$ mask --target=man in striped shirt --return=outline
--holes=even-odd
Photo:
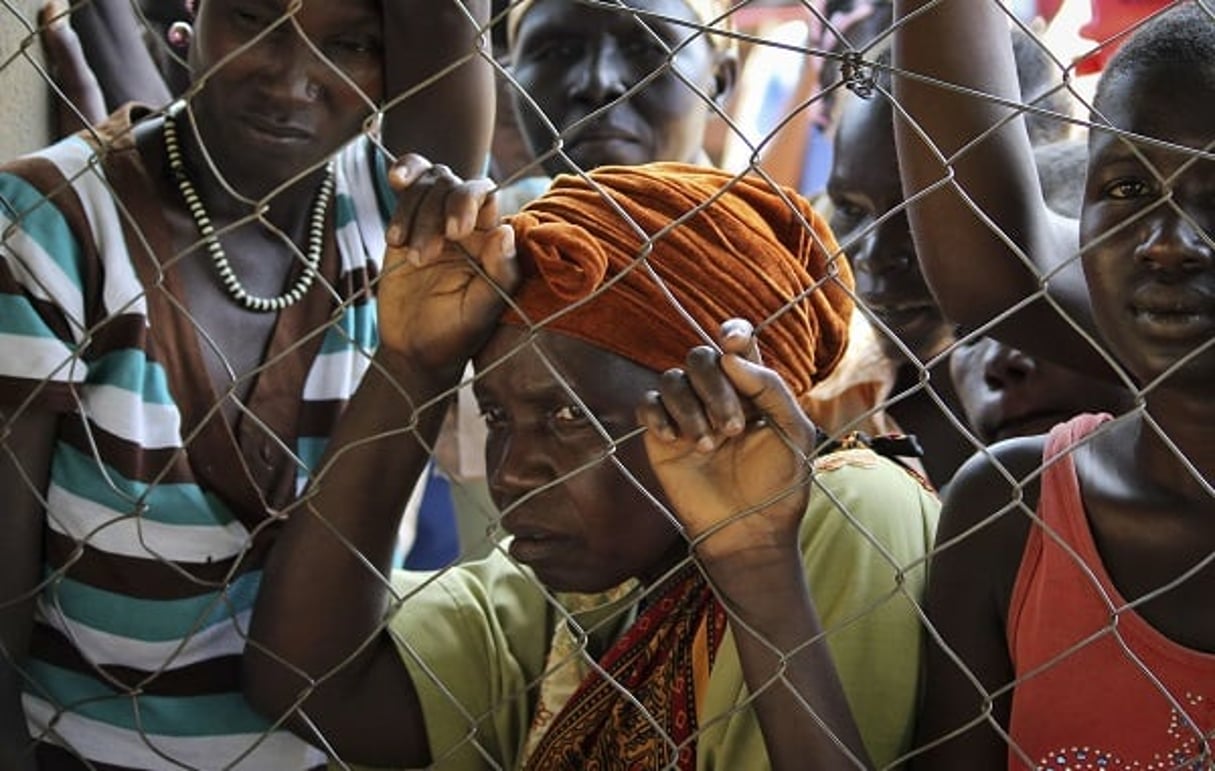
[[[474,50],[474,19],[486,20],[488,2],[429,4],[422,15],[408,2],[307,3],[295,10],[284,0],[206,0],[199,6],[188,58],[197,86],[186,104],[163,115],[132,107],[117,112],[105,125],[0,168],[0,522],[0,768],[306,768],[324,764],[325,754],[256,717],[239,694],[239,655],[277,516],[291,513],[368,368],[396,374],[379,356],[376,291],[386,225],[395,205],[384,155],[359,133],[374,108],[434,72]],[[488,70],[472,63],[390,113],[382,135],[387,148],[422,150],[469,174],[479,168],[489,140]],[[386,411],[409,412],[399,393],[389,402],[387,378],[370,378]],[[408,495],[390,485],[359,493],[382,502]],[[350,436],[376,427],[365,423],[345,429]]]

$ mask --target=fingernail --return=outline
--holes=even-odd
[[[45,15],[46,25],[52,29],[60,29],[68,24],[67,16],[68,6],[61,0],[50,0],[44,6],[43,11]]]
[[[420,266],[421,264],[421,253],[418,249],[410,248],[405,251],[405,258],[409,265]]]
[[[712,452],[716,447],[714,440],[709,436],[704,436],[698,440],[697,445],[698,450],[705,453]]]
[[[741,419],[737,418],[732,418],[727,421],[724,429],[725,433],[732,435],[736,435],[742,432],[745,425]]]
[[[461,220],[454,215],[449,217],[446,222],[446,234],[447,238],[452,239],[458,238],[461,232]]]
[[[394,246],[401,246],[402,236],[402,231],[399,225],[394,223],[389,226],[386,232],[386,239],[389,245]]]
[[[516,255],[516,248],[515,233],[513,228],[508,226],[503,237],[503,252],[506,257],[514,258]]]

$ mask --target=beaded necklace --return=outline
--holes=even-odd
[[[225,253],[203,204],[187,174],[178,138],[174,116],[177,110],[169,110],[164,119],[164,138],[169,165],[223,285],[230,296],[247,309],[258,312],[277,312],[297,303],[306,293],[316,278],[324,242],[324,227],[329,205],[334,191],[334,163],[330,161],[316,198],[310,220],[308,249],[304,257],[304,269],[291,287],[278,297],[268,298],[251,295],[236,276]]]

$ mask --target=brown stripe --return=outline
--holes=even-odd
[[[175,563],[154,558],[142,559],[117,555],[103,551],[58,532],[47,529],[45,543],[47,569],[54,571],[62,569],[66,577],[101,590],[138,599],[160,601],[186,599],[221,589],[245,574],[260,568],[278,526],[272,523],[254,538],[251,548],[239,557],[202,563]]]
[[[44,382],[0,376],[0,405],[6,409],[15,409],[26,404],[27,400],[31,409],[60,413],[68,413],[74,411],[77,404],[74,390],[69,384],[53,382]],[[0,426],[6,425],[7,421],[0,421]]]
[[[153,672],[112,665],[94,665],[85,660],[66,637],[53,628],[38,623],[32,631],[30,651],[37,651],[36,658],[50,665],[96,679],[119,694],[126,690],[134,691],[151,696],[184,697],[240,692],[239,672],[241,659],[239,655],[218,657],[182,667]]]
[[[88,362],[95,362],[107,355],[121,350],[134,349],[145,353],[150,363],[157,363],[153,355],[154,351],[148,351],[148,341],[147,320],[145,316],[133,313],[125,313],[108,317],[101,323],[90,330],[89,346],[83,354]]]
[[[64,218],[81,251],[81,262],[80,267],[85,313],[84,322],[90,329],[102,320],[104,311],[101,307],[102,287],[99,252],[93,239],[90,225],[82,203],[68,180],[54,163],[42,158],[23,158],[6,165],[5,169],[21,177],[46,197],[49,203],[55,206]],[[95,173],[87,170],[83,174]]]
[[[195,483],[195,478],[189,466],[186,452],[179,448],[145,448],[108,432],[86,417],[75,415],[62,420],[58,439],[87,457],[99,458],[106,464],[112,467],[124,478],[148,484],[174,484]]]
[[[40,319],[57,338],[70,348],[75,346],[75,338],[72,328],[59,306],[35,297],[28,293],[10,272],[7,262],[0,262],[0,293],[17,296],[32,306],[34,312],[38,315]]]

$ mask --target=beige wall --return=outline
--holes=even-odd
[[[48,90],[42,77],[29,58],[41,61],[41,52],[34,32],[36,8],[41,4],[41,0],[6,0],[0,7],[0,160],[6,160],[18,154],[40,148],[48,143]],[[21,53],[24,43],[25,53]]]

